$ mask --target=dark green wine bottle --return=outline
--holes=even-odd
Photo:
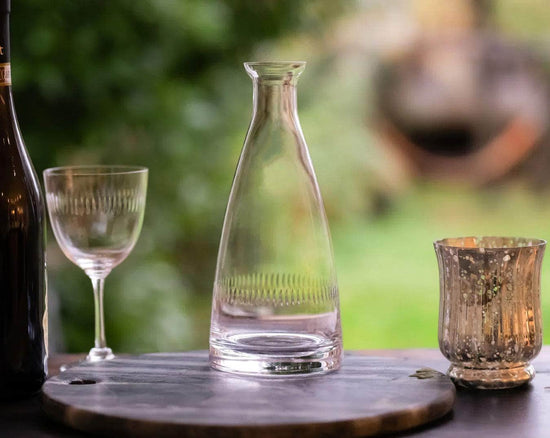
[[[17,121],[13,100],[11,82],[9,28],[10,0],[0,0],[0,399],[9,399],[25,397],[38,391],[44,382],[47,371],[46,364],[45,327],[47,316],[45,306],[46,293],[45,266],[44,202],[38,179],[24,144]]]

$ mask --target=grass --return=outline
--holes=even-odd
[[[437,347],[437,333],[439,294],[438,269],[432,242],[438,238],[465,235],[510,235],[550,239],[550,198],[519,187],[512,187],[478,191],[464,187],[419,185],[396,200],[390,212],[376,219],[362,219],[333,226],[332,231],[339,283],[345,349],[381,348]],[[543,263],[542,282],[542,299],[543,319],[547,327],[550,323],[550,274],[548,270],[550,261],[547,257]],[[550,341],[550,333],[544,336],[545,342]]]

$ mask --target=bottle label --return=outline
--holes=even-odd
[[[8,61],[8,63],[0,63],[0,86],[10,86],[12,85],[11,78],[11,65]]]

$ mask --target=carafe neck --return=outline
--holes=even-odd
[[[253,99],[254,117],[259,116],[274,119],[289,118],[293,119],[297,118],[297,100],[296,85],[282,81],[264,80],[258,78],[254,80]]]
[[[267,118],[274,120],[297,120],[297,98],[296,87],[298,79],[305,67],[305,62],[249,62],[245,63],[245,69],[253,81],[254,86],[253,91],[253,102],[254,106],[253,117]]]

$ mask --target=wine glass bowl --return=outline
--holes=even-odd
[[[93,361],[109,359],[114,357],[105,340],[103,312],[103,283],[108,274],[127,257],[135,245],[141,229],[145,206],[148,172],[147,168],[132,166],[70,166],[45,169],[44,176],[46,198],[51,225],[58,244],[66,257],[82,269],[91,279],[94,291],[95,325],[95,346],[90,351],[86,360]]]

